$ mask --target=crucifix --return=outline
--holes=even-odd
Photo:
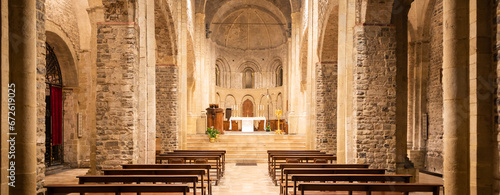
[[[268,125],[267,123],[266,128],[269,124],[269,119],[270,121],[269,114],[269,106],[270,96],[273,95],[274,95],[274,93],[270,94],[269,91],[268,87],[267,90],[266,94],[261,94],[264,96],[266,96],[267,100],[267,109],[268,107],[267,115],[268,113],[267,121]]]

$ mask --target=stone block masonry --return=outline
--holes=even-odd
[[[161,153],[171,151],[178,148],[179,144],[178,140],[178,126],[177,122],[178,114],[178,67],[174,65],[157,64],[156,69],[156,129],[157,135],[160,139],[161,149]]]
[[[427,89],[427,97],[428,103],[427,107],[428,117],[428,138],[426,147],[425,164],[424,170],[437,173],[443,173],[443,96],[442,77],[443,55],[443,4],[442,0],[437,0],[434,6],[433,14],[431,18],[431,47],[429,69],[429,86]]]
[[[336,153],[336,141],[337,129],[336,125],[337,121],[337,73],[337,62],[323,62],[316,64],[316,93],[317,91],[316,100],[316,142],[317,144],[315,148],[329,153]]]
[[[372,168],[383,168],[390,172],[395,172],[396,168],[396,123],[395,119],[396,115],[396,37],[396,32],[395,27],[380,25],[355,26],[355,58],[353,95],[354,99],[354,119],[353,126],[355,134],[356,158],[357,163],[370,163]]]
[[[96,167],[98,171],[102,169],[113,168],[119,168],[121,164],[137,163],[138,154],[137,139],[138,113],[137,109],[138,105],[138,47],[137,38],[138,33],[137,26],[132,23],[98,23],[97,28],[97,61],[96,118],[96,130],[97,134],[96,145]]]
[[[45,0],[36,0],[36,31],[37,35],[36,48],[37,52],[36,73],[36,82],[37,114],[36,112],[37,119],[36,132],[37,136],[36,143],[36,153],[37,165],[36,169],[37,173],[37,185],[36,187],[37,193],[42,193],[46,190],[43,187],[45,180],[45,154],[46,150],[45,146],[46,130],[45,120],[46,108],[45,98],[46,94],[45,90],[46,86],[45,82],[46,68],[46,27],[45,29],[46,17]]]

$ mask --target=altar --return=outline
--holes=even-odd
[[[266,118],[264,117],[232,117],[231,116],[229,125],[230,123],[229,129],[232,129],[231,121],[234,120],[241,120],[242,122],[242,132],[253,132],[254,130],[254,121],[257,120],[264,120],[264,124],[266,124]]]

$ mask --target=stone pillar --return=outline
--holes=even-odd
[[[416,57],[415,50],[415,42],[410,42],[408,48],[408,68],[407,72],[408,74],[408,103],[407,110],[408,108],[407,117],[408,126],[407,135],[407,149],[411,149],[413,145],[413,134],[414,130],[413,126],[414,122],[413,117],[414,119],[415,110],[413,109],[415,101],[414,96],[415,98],[414,92],[415,94],[415,82],[416,82],[414,77],[415,73]]]
[[[352,128],[356,136],[355,144],[356,146],[356,163],[370,163],[372,168],[383,168],[390,172],[396,172],[396,143],[397,139],[396,130],[396,39],[396,27],[389,25],[359,25],[355,27],[355,56],[354,81],[352,90],[354,91],[353,104],[354,115]]]
[[[352,125],[353,93],[353,70],[354,66],[353,47],[354,40],[352,36],[356,18],[355,13],[355,0],[341,0],[339,3],[339,29],[338,48],[346,48],[344,49],[338,49],[338,70],[337,80],[338,78],[337,87],[337,163],[355,163],[355,147],[353,137]]]
[[[9,135],[9,137],[15,137],[15,177],[15,187],[10,187],[9,194],[14,195],[29,195],[36,194],[36,189],[37,185],[36,180],[37,177],[36,172],[37,163],[36,154],[36,127],[37,123],[36,80],[36,42],[37,38],[36,29],[36,8],[35,1],[31,0],[21,0],[17,1],[9,1],[9,29],[10,51],[9,55],[10,83],[15,84],[15,99],[16,103],[15,108],[15,130],[9,133],[17,133],[17,135]],[[2,138],[4,142],[9,138]]]
[[[492,5],[492,1],[486,1],[472,0],[470,11],[470,48],[477,48],[470,51],[469,77],[470,95],[470,177],[470,195],[494,194],[493,190],[494,170],[493,166],[495,166],[491,159],[494,154],[495,146],[491,137],[494,131],[493,125],[490,121],[494,121],[492,106],[494,102],[492,95],[495,93],[494,78],[492,63],[491,35],[492,30],[491,11]]]
[[[288,121],[289,127],[289,134],[298,134],[298,127],[299,108],[300,82],[300,63],[299,59],[300,51],[300,21],[301,17],[300,13],[292,13],[292,34],[289,43],[289,51],[290,53],[288,62],[289,64],[288,85],[289,89],[288,91],[289,103],[288,101],[289,109]]]
[[[443,32],[443,82],[443,101],[444,157],[444,180],[445,194],[461,195],[469,194],[469,114],[468,84],[467,80],[468,76],[467,72],[469,57],[468,59],[469,51],[469,20],[468,16],[469,10],[469,1],[443,0],[443,13],[444,23]]]

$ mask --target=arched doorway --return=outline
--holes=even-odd
[[[46,117],[45,121],[46,127],[46,137],[45,144],[46,148],[45,157],[45,163],[47,167],[50,166],[59,165],[63,163],[63,136],[62,113],[62,85],[63,87],[61,71],[57,57],[52,47],[46,42],[46,75],[45,79],[46,85]]]

